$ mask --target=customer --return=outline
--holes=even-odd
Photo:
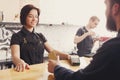
[[[12,35],[11,42],[10,47],[11,45],[11,50],[13,62],[14,63],[16,67],[15,68],[16,71],[24,71],[25,69],[29,69],[29,65],[40,63],[44,62],[43,61],[44,49],[46,49],[50,54],[53,51],[55,51],[58,56],[59,54],[61,58],[66,59],[69,55],[58,51],[53,49],[48,43],[46,38],[45,37],[42,33],[36,33],[34,29],[38,23],[39,21],[39,17],[40,13],[39,9],[34,6],[30,4],[26,5],[21,9],[20,18],[21,23],[23,26],[21,30],[19,32]]]
[[[101,48],[98,49],[96,54],[93,57],[93,59],[91,63],[85,68],[81,70],[79,70],[75,72],[60,66],[59,64],[58,66],[58,63],[52,60],[49,61],[48,67],[48,71],[52,73],[54,73],[55,79],[56,80],[120,80],[120,0],[105,0],[106,8],[107,25],[107,29],[111,31],[117,31],[118,33],[117,37],[113,38],[114,39],[109,40],[103,44]]]
[[[97,27],[95,26],[99,25],[98,24],[100,20],[99,19],[97,16],[92,16],[92,18],[91,16],[87,25],[79,28],[76,34],[74,39],[74,43],[77,44],[77,51],[78,49],[77,53],[80,57],[84,56],[87,57],[91,57],[95,54],[91,52],[92,48],[93,48],[94,42],[96,39],[93,37],[96,35],[94,31],[90,30]]]

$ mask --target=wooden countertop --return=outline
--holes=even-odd
[[[49,69],[46,67],[48,67],[47,63],[48,64],[47,62],[44,63],[32,65],[30,66],[30,70],[26,70],[23,72],[18,72],[14,71],[14,69],[13,68],[4,70],[0,70],[0,80],[54,80],[53,74],[49,73],[47,69]],[[67,68],[71,69],[75,71],[81,68],[79,67],[81,66],[71,66],[67,60],[61,60],[60,63],[61,65]]]

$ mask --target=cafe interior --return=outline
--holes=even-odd
[[[71,12],[70,8],[73,4],[72,3],[75,2],[78,6],[78,3],[79,1],[76,2],[74,0],[70,1],[71,3],[69,3],[69,0],[26,0],[11,0],[13,1],[7,0],[1,0],[0,3],[0,80],[55,80],[53,74],[48,72],[47,68],[48,60],[48,54],[45,50],[44,57],[44,63],[32,65],[30,66],[31,68],[30,70],[26,70],[23,72],[19,72],[14,71],[14,65],[12,61],[12,59],[10,47],[10,42],[12,34],[17,32],[21,29],[22,25],[20,23],[19,18],[20,14],[19,13],[21,8],[26,4],[32,4],[36,6],[41,9],[40,21],[37,27],[35,28],[36,32],[40,32],[44,34],[47,38],[50,44],[56,49],[69,54],[73,53],[73,51],[76,52],[75,49],[75,45],[73,42],[75,33],[79,27],[87,22],[87,20],[93,13],[90,14],[84,17],[87,19],[81,21],[83,21],[80,25],[77,23],[80,23],[79,19],[75,22],[75,18],[76,19],[79,17],[77,16],[71,17],[73,13],[78,11],[78,15],[80,13],[78,10],[78,9],[73,12]],[[86,67],[90,62],[91,58],[81,57],[80,60],[80,64],[75,66],[70,63],[70,61],[62,60],[60,61],[61,65],[65,67],[75,71],[81,68],[81,69]],[[103,34],[99,34],[101,38],[101,40],[95,44],[95,45],[92,51],[94,52],[106,41],[115,35],[117,33],[113,33],[111,37],[111,35],[109,36],[107,32],[106,36],[103,32]],[[104,24],[101,25],[101,22],[103,21],[102,19],[99,26],[103,26]],[[80,17],[83,19],[83,13]],[[103,2],[100,0],[100,1],[102,4]],[[65,6],[68,4],[68,7]],[[73,9],[78,7],[77,6],[75,7]],[[96,0],[97,4],[99,1],[98,2]],[[101,16],[100,14],[97,15]],[[85,2],[83,0],[81,1]],[[68,11],[66,10],[67,8],[68,10]]]

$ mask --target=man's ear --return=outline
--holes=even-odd
[[[117,15],[118,14],[120,9],[120,5],[116,3],[115,3],[112,8],[112,11],[113,15]]]

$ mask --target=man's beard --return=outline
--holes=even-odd
[[[115,21],[112,17],[110,13],[107,17],[107,21],[106,26],[108,30],[113,31],[117,31],[117,30]]]

